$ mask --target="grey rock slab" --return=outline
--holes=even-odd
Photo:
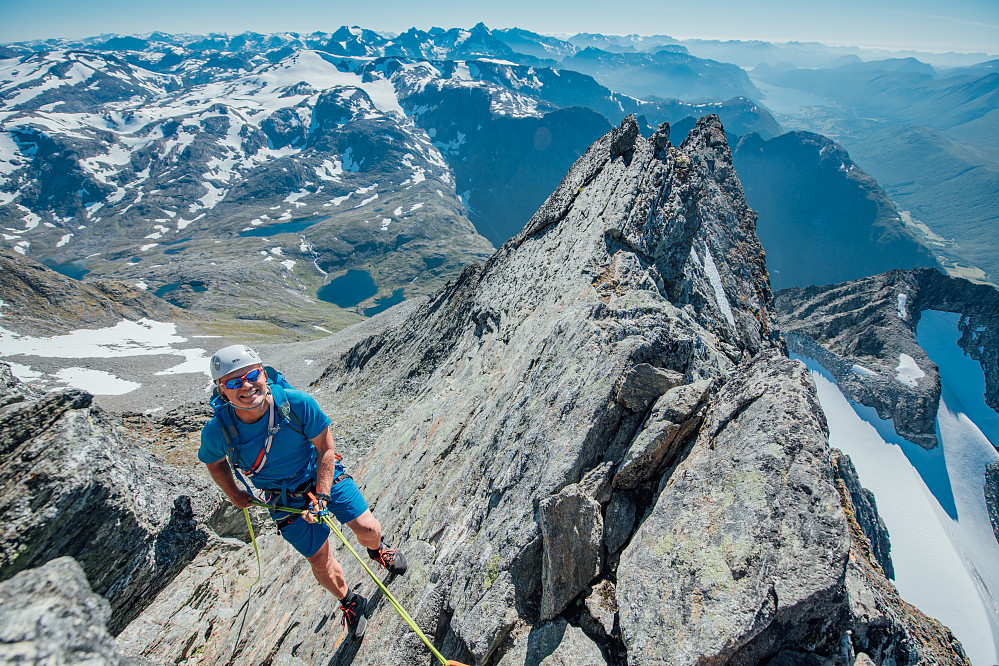
[[[584,493],[576,483],[564,489],[558,494],[543,501],[539,508],[539,522],[544,545],[544,554],[542,562],[542,593],[540,614],[542,620],[551,619],[560,613],[599,574],[601,563],[601,549],[603,538],[603,522],[600,505]]]
[[[23,571],[0,583],[0,664],[87,664],[117,666],[148,664],[144,659],[131,659],[120,654],[114,639],[108,632],[105,625],[111,614],[110,605],[104,598],[92,592],[82,569],[71,557],[59,557],[40,567]]]
[[[604,524],[604,545],[608,554],[616,553],[627,541],[633,533],[637,509],[634,498],[626,490],[613,493],[605,511]]]
[[[622,634],[631,664],[697,664],[703,659],[753,661],[778,650],[782,643],[814,639],[804,634],[835,621],[848,556],[847,526],[832,480],[825,423],[806,366],[771,352],[762,354],[734,375],[714,400],[692,450],[665,481],[651,511],[623,553],[618,570],[617,593]]]
[[[707,397],[711,386],[711,380],[701,380],[688,385],[671,388],[656,401],[644,425],[624,455],[613,480],[614,488],[635,489],[649,481],[660,467],[674,454],[673,447],[679,444],[700,425],[700,418],[694,414]]]
[[[642,363],[634,367],[624,376],[622,384],[618,391],[618,399],[624,406],[633,411],[644,411],[652,402],[671,389],[684,382],[684,376],[678,372],[657,368],[647,363]]]
[[[543,622],[536,625],[519,627],[514,633],[513,644],[495,666],[601,666],[608,663],[604,657],[598,645],[579,628],[568,624],[562,617],[548,622]]]

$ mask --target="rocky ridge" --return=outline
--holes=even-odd
[[[394,544],[406,550],[412,569],[391,588],[445,655],[466,663],[511,665],[517,663],[698,663],[703,657],[736,664],[797,657],[835,661],[846,648],[908,664],[932,657],[943,663],[967,663],[948,630],[900,606],[878,564],[851,575],[854,553],[846,509],[852,499],[836,490],[824,423],[805,367],[781,356],[771,327],[772,305],[762,256],[719,122],[704,118],[678,148],[671,145],[665,125],[646,140],[631,119],[590,147],[526,227],[483,266],[473,266],[393,328],[360,341],[327,369],[311,389],[338,425],[338,445]],[[231,626],[241,596],[197,567],[187,568],[118,639],[127,652],[160,661],[181,660],[195,651],[211,660],[280,659],[342,663],[426,663],[426,651],[386,606],[372,611],[364,644],[340,643],[336,633],[312,631],[330,622],[330,600],[309,582],[299,559],[269,575],[238,633]],[[357,566],[340,550],[349,579],[362,590],[370,589]],[[288,551],[280,541],[261,539],[266,560]],[[244,568],[252,552],[244,549],[228,558],[226,567]],[[295,607],[295,625],[261,609]],[[199,590],[199,614],[190,618],[191,590]]]
[[[985,375],[985,403],[999,410],[999,292],[990,286],[973,284],[964,279],[947,277],[932,268],[907,271],[896,270],[867,278],[821,287],[793,288],[777,292],[776,305],[784,336],[791,351],[818,360],[834,377],[846,397],[876,409],[881,419],[893,418],[897,433],[927,449],[936,445],[935,421],[940,395],[939,370],[914,339],[921,312],[928,309],[955,312],[962,314],[960,345],[966,354],[980,363]],[[911,379],[900,373],[906,355],[925,376]]]
[[[984,491],[991,524],[997,540],[999,542],[999,462],[988,466],[986,470]]]
[[[446,656],[469,664],[570,663],[849,663],[855,662],[967,664],[960,646],[944,627],[900,602],[871,551],[872,519],[854,506],[849,466],[835,464],[808,370],[781,354],[764,259],[720,123],[709,115],[676,147],[665,124],[646,139],[632,117],[593,144],[519,236],[425,301],[416,304],[404,320],[360,339],[329,365],[311,389],[337,425],[337,445],[394,545],[406,551],[411,570],[391,583],[393,592]],[[424,664],[430,656],[389,607],[374,595],[365,641],[345,641],[334,627],[333,599],[312,581],[307,566],[273,530],[258,537],[265,577],[249,594],[208,564],[252,580],[253,547],[211,535],[226,531],[211,509],[219,499],[182,473],[157,481],[149,455],[124,445],[110,488],[132,488],[138,483],[181,489],[199,523],[183,533],[213,541],[215,551],[175,549],[181,556],[157,579],[163,589],[140,594],[145,610],[112,603],[112,624],[136,617],[117,634],[120,652],[160,663],[195,658],[216,663]],[[55,404],[76,394],[11,403],[17,413],[96,426],[64,437],[101,443],[123,436],[92,407]],[[372,587],[344,549],[336,548],[352,585],[369,595]],[[170,521],[158,519],[141,542],[171,539]],[[43,435],[23,446],[55,448]],[[18,464],[25,456],[4,456],[5,464]],[[26,433],[13,421],[3,432]]]
[[[0,284],[0,305],[3,321],[23,335],[50,336],[82,328],[96,328],[113,325],[124,319],[134,321],[144,318],[163,320],[173,320],[187,318],[182,310],[142,289],[112,280],[101,280],[85,283],[66,277],[34,261],[8,250],[0,248],[0,270],[5,278]]]

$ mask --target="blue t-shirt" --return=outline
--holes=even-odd
[[[263,468],[249,479],[254,486],[261,489],[281,488],[281,481],[299,478],[315,464],[316,451],[310,440],[323,432],[331,423],[330,419],[323,413],[315,399],[303,391],[292,389],[284,389],[291,408],[302,424],[306,438],[298,433],[289,423],[285,423],[275,410],[275,424],[280,424]],[[264,445],[267,433],[268,415],[251,424],[243,423],[232,415],[232,408],[226,407],[239,434],[236,450],[239,469],[244,470],[251,468]],[[200,461],[207,464],[218,462],[226,458],[227,446],[220,419],[217,413],[203,428],[198,456]]]

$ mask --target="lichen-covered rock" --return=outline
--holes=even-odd
[[[108,666],[148,664],[145,660],[130,659],[121,655],[112,636],[107,631],[105,625],[111,614],[108,601],[92,592],[81,568],[71,557],[59,557],[40,567],[21,572],[0,584],[0,664],[99,664]]]
[[[848,546],[847,527],[833,484],[824,419],[805,365],[765,352],[741,370],[721,389],[704,421],[691,453],[664,480],[657,500],[622,556],[618,571],[617,598],[622,632],[630,664],[754,663],[786,646],[828,642],[841,604]]]

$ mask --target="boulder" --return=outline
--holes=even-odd
[[[42,664],[100,664],[110,666],[137,666],[150,663],[145,660],[124,657],[119,652],[114,639],[104,627],[111,615],[110,606],[104,598],[92,592],[82,569],[71,557],[59,557],[40,567],[21,572],[0,583],[0,662],[7,664],[23,663]]]
[[[598,645],[586,636],[580,628],[572,626],[561,617],[555,620],[519,630],[513,640],[512,645],[498,662],[496,666],[599,666],[610,663],[604,657]]]
[[[670,389],[657,400],[643,427],[623,457],[613,481],[615,489],[636,489],[654,478],[661,467],[676,458],[678,448],[691,432],[696,432],[703,414],[697,414],[698,409],[707,398],[711,383],[709,379]]]
[[[836,641],[834,625],[842,600],[844,576],[849,549],[846,522],[833,486],[825,422],[806,366],[773,352],[761,354],[731,378],[713,402],[691,452],[661,483],[659,496],[620,559],[617,590],[621,629],[630,664],[755,663],[793,645],[826,646]]]
[[[572,484],[558,494],[543,501],[540,506],[539,522],[544,545],[544,556],[542,562],[542,579],[541,620],[549,620],[558,615],[599,574],[601,566],[601,547],[603,539],[603,522],[600,505],[582,492],[578,485]]]

